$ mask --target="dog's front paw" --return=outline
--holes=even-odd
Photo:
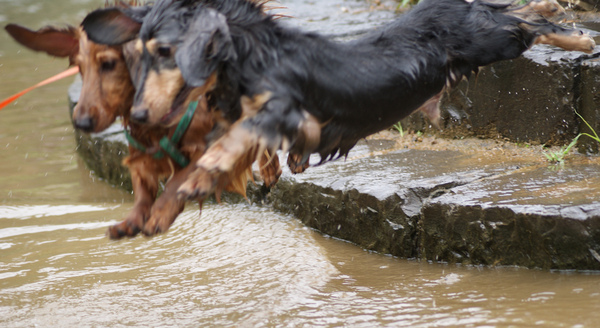
[[[142,232],[146,237],[150,237],[159,234],[165,233],[170,227],[172,223],[172,222],[168,220],[162,220],[158,218],[151,218],[144,226],[142,230]]]
[[[302,158],[302,154],[297,154],[289,153],[288,156],[287,163],[290,170],[292,174],[295,174],[302,173],[309,167],[309,163],[307,159],[303,164],[301,162]]]
[[[137,235],[141,230],[143,225],[137,223],[133,220],[124,220],[124,221],[109,227],[106,234],[111,239],[116,240],[120,239],[124,237],[133,237]]]
[[[280,165],[279,160],[276,154],[272,155],[265,155],[261,157],[259,162],[260,168],[260,173],[263,180],[265,187],[272,188],[277,182],[282,173]]]
[[[153,208],[149,220],[145,224],[142,230],[143,234],[148,237],[167,232],[177,217],[183,210],[185,202],[179,201],[175,201],[170,198],[166,200],[161,198]]]

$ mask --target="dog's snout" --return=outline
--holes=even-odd
[[[84,116],[86,117],[79,118],[74,120],[74,127],[85,132],[92,132],[94,129],[94,120],[89,116]]]
[[[141,123],[142,124],[147,122],[148,120],[149,115],[148,110],[138,110],[132,112],[131,115],[130,119],[135,122],[137,123]]]

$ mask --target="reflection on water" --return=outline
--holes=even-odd
[[[255,205],[208,205],[198,220],[198,210],[189,209],[178,219],[169,233],[150,239],[141,237],[112,243],[104,237],[104,227],[111,222],[87,219],[91,217],[117,219],[128,207],[105,208],[101,216],[84,208],[70,223],[59,224],[55,216],[3,219],[0,231],[0,325],[13,327],[26,326],[106,326],[123,325],[146,326],[334,326],[371,327],[379,325],[422,327],[437,326],[533,326],[556,327],[591,326],[600,320],[600,287],[597,275],[554,273],[512,268],[460,267],[409,261],[367,252],[347,243],[321,236],[293,219]],[[5,234],[16,227],[6,226],[7,221],[19,225],[27,234]]]
[[[13,238],[2,239],[12,244],[3,260],[4,264],[11,267],[10,272],[2,272],[0,297],[7,306],[0,310],[6,323],[11,324],[39,322],[47,324],[57,320],[72,325],[78,323],[108,325],[115,323],[159,323],[170,317],[181,326],[195,323],[216,325],[246,322],[253,323],[287,311],[300,301],[307,298],[338,272],[312,238],[313,233],[291,219],[275,215],[266,210],[242,205],[224,206],[206,208],[201,220],[197,219],[198,211],[189,210],[177,220],[177,224],[169,234],[151,239],[140,238],[118,242],[110,242],[103,236],[104,227],[88,230],[90,223],[81,223],[82,229],[74,230],[66,224],[63,231],[41,232],[29,241],[20,244]]]
[[[510,268],[461,267],[404,260],[367,252],[347,243],[325,237],[304,227],[295,220],[260,207],[247,205],[206,205],[200,219],[195,204],[191,204],[167,234],[150,239],[141,237],[115,242],[107,240],[104,235],[106,227],[122,218],[131,206],[132,196],[97,180],[78,160],[72,130],[66,110],[66,91],[69,81],[63,81],[34,91],[0,112],[0,327],[59,326],[258,326],[338,326],[367,327],[380,326],[441,327],[488,326],[596,327],[600,320],[600,277],[596,275],[556,273]],[[64,70],[66,61],[23,50],[0,31],[0,99]],[[37,29],[47,23],[78,22],[88,10],[101,6],[104,1],[68,0],[54,1],[0,0],[0,22],[15,21]],[[291,0],[283,3],[310,7],[310,2]],[[359,1],[339,1],[356,6]]]

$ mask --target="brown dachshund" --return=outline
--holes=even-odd
[[[170,156],[155,156],[164,152],[159,145],[164,136],[171,138],[177,129],[178,118],[174,118],[168,126],[147,126],[134,123],[128,118],[135,91],[130,72],[134,74],[139,67],[140,54],[136,51],[134,41],[116,46],[107,46],[90,41],[82,29],[69,26],[63,29],[45,27],[35,32],[11,23],[5,28],[15,40],[33,50],[42,51],[54,56],[68,57],[71,65],[78,65],[82,76],[83,83],[80,98],[73,112],[73,123],[75,127],[86,132],[100,132],[110,126],[118,117],[122,117],[124,125],[134,142],[129,145],[129,156],[123,161],[131,173],[135,201],[132,209],[123,221],[109,228],[107,233],[112,240],[127,236],[132,237],[142,230],[149,235],[159,232],[166,231],[184,207],[185,202],[177,198],[175,193],[193,166],[177,164]],[[198,102],[189,126],[176,146],[182,155],[193,163],[202,155],[206,148],[205,136],[213,129],[216,118],[215,111],[208,110],[203,89],[198,88],[187,96],[186,103]],[[247,180],[252,179],[251,171],[246,168],[241,172],[235,172],[218,183],[222,189],[238,193],[245,196]],[[262,169],[261,174],[267,186],[274,185],[280,174],[277,157],[268,158],[263,162],[269,162],[269,166]],[[145,6],[125,6],[120,4],[119,9],[127,12],[140,22],[151,7]],[[156,198],[159,188],[159,180],[169,177],[160,198]],[[145,222],[151,222],[152,226],[144,230]]]

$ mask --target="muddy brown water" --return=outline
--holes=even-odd
[[[149,239],[143,237],[115,242],[106,239],[104,233],[107,226],[121,219],[132,206],[132,196],[97,180],[82,164],[76,154],[72,128],[67,113],[66,91],[70,80],[44,87],[29,94],[0,112],[0,327],[200,326],[271,327],[363,327],[388,326],[433,327],[597,327],[600,323],[600,276],[595,273],[551,272],[513,268],[464,267],[402,259],[367,252],[353,245],[327,237],[304,227],[294,219],[277,213],[268,208],[243,204],[206,205],[200,220],[196,204],[190,204],[168,234]],[[30,52],[12,42],[5,33],[0,33],[0,99],[66,69],[66,61]],[[36,28],[49,23],[77,23],[86,12],[101,5],[103,1],[0,1],[0,23],[17,22]],[[336,0],[326,2],[336,16],[365,14],[339,7],[362,8],[362,2]],[[310,13],[315,4],[307,1],[285,1],[287,5]]]

